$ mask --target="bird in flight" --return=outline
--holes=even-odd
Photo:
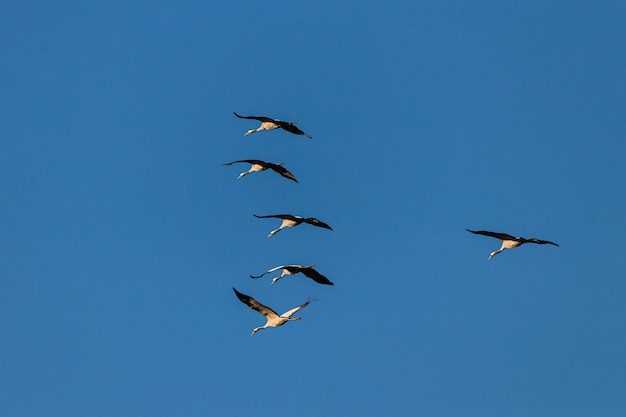
[[[253,172],[260,172],[265,170],[270,169],[284,177],[289,179],[297,183],[298,181],[294,175],[281,165],[285,164],[283,162],[273,163],[260,160],[249,160],[238,160],[222,165],[230,166],[236,163],[247,163],[251,164],[251,168],[247,171],[240,174],[237,179],[244,177],[244,176]]]
[[[508,234],[486,231],[476,231],[465,229],[470,233],[482,235],[496,238],[502,240],[502,245],[500,249],[491,253],[488,259],[490,259],[504,250],[518,247],[526,243],[545,244],[549,244],[559,246],[559,245],[555,243],[550,241],[533,238],[528,239],[521,237],[515,237]]]
[[[274,230],[269,233],[268,237],[272,236],[281,230],[286,227],[293,227],[298,225],[302,223],[307,223],[311,225],[328,229],[333,230],[328,224],[324,223],[319,220],[315,218],[304,218],[300,216],[296,216],[288,214],[283,214],[269,215],[261,216],[254,214],[255,217],[260,218],[278,218],[282,219],[282,223],[280,227]]]
[[[334,285],[329,279],[318,272],[314,268],[314,264],[306,266],[298,265],[283,265],[275,267],[267,271],[260,275],[256,276],[250,275],[251,278],[256,279],[260,278],[269,273],[282,269],[282,274],[277,277],[272,279],[271,284],[273,284],[287,275],[291,275],[301,273],[307,277],[320,284],[330,285]]]
[[[293,134],[305,136],[310,139],[312,139],[312,137],[301,130],[296,126],[296,121],[291,122],[287,122],[263,116],[242,116],[233,111],[233,113],[239,118],[248,119],[252,119],[257,120],[261,122],[260,128],[248,130],[245,134],[246,135],[265,130],[272,130],[280,128],[289,132]]]
[[[253,329],[251,335],[254,335],[258,331],[270,327],[278,327],[290,321],[300,320],[300,317],[291,317],[296,313],[310,304],[314,299],[310,298],[303,304],[288,311],[280,315],[270,308],[262,304],[252,297],[239,292],[233,287],[234,292],[241,302],[245,304],[252,309],[257,311],[266,317],[267,321],[265,325]]]

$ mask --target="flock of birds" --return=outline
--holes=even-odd
[[[256,310],[266,318],[266,324],[253,329],[252,336],[258,331],[270,327],[278,327],[290,321],[301,320],[293,315],[310,304],[314,299],[310,297],[306,302],[281,314],[266,306],[250,296],[242,293],[233,287],[234,292],[238,299],[252,309]],[[258,276],[250,275],[251,279],[257,279],[277,271],[282,270],[280,275],[272,279],[271,285],[288,275],[301,274],[317,283],[327,285],[334,285],[329,279],[314,269],[314,265],[281,265],[270,269]],[[255,159],[242,159],[223,164],[227,167],[237,163],[250,163],[250,169],[241,173],[236,179],[240,179],[251,173],[264,171],[269,169],[284,177],[297,183],[299,182],[294,175],[283,166],[283,162],[274,163]],[[304,223],[318,227],[332,230],[331,226],[315,218],[287,214],[253,215],[258,218],[276,218],[282,220],[281,225],[276,229],[267,234],[269,238],[285,228],[294,227]],[[234,112],[237,118],[259,120],[261,124],[260,128],[248,130],[245,135],[265,130],[273,130],[279,128],[296,135],[301,135],[311,139],[313,138],[295,126],[296,122],[287,122],[263,116],[242,116]]]
[[[292,316],[315,300],[310,298],[304,303],[282,314],[279,314],[250,296],[242,293],[233,288],[236,295],[241,302],[265,316],[266,320],[265,325],[253,328],[252,336],[258,331],[270,327],[278,327],[290,321],[300,320],[300,318]],[[277,271],[282,270],[280,275],[272,279],[271,284],[273,284],[285,276],[300,273],[319,284],[334,285],[329,279],[314,269],[314,265],[281,265],[270,269],[258,276],[250,275],[251,279],[257,279]],[[517,237],[504,233],[481,230],[474,230],[466,229],[469,233],[496,238],[502,241],[500,249],[490,253],[489,260],[506,249],[512,249],[527,243],[542,244],[559,245],[551,241],[534,238]],[[279,128],[291,133],[304,136],[312,140],[312,137],[295,126],[296,122],[287,122],[263,116],[242,116],[234,112],[237,118],[259,120],[261,124],[260,128],[248,130],[244,135],[247,135],[265,130],[273,130]],[[247,159],[233,161],[223,165],[230,166],[236,163],[247,163],[251,165],[249,170],[241,173],[237,178],[237,180],[251,173],[264,171],[269,169],[290,180],[298,182],[295,176],[284,167],[282,162],[274,163],[258,160]],[[315,218],[307,218],[289,214],[253,215],[258,218],[277,218],[282,220],[281,226],[270,232],[268,238],[285,228],[297,226],[304,223],[331,230],[329,225]]]

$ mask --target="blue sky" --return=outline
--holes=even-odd
[[[5,5],[0,16],[1,55],[0,250],[0,416],[189,416],[258,414],[275,416],[626,416],[626,315],[625,311],[626,153],[626,4],[618,1],[440,2],[226,2],[178,1],[45,2],[28,0]],[[281,312],[303,303],[311,294],[320,299],[298,314],[303,320],[250,335],[266,319],[238,302],[231,286]],[[313,264],[336,285],[322,286],[297,275],[275,283],[247,278],[280,264]],[[486,260],[501,242],[465,232],[468,227],[556,241],[561,247],[526,245]],[[279,131],[242,135],[259,123],[235,118],[232,111],[296,121],[314,140]],[[298,185],[268,171],[235,179],[247,166],[222,166],[236,159],[280,161],[300,179]],[[332,226],[333,232],[304,225],[267,237],[280,221],[252,217],[276,212],[316,217]]]

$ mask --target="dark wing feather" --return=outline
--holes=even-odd
[[[559,246],[558,244],[550,241],[537,239],[536,238],[532,238],[530,239],[524,239],[525,243],[547,244],[556,245],[554,246]]]
[[[330,285],[334,285],[329,279],[321,274],[311,267],[306,267],[301,270],[301,271],[305,276],[311,279],[320,284]]]
[[[469,229],[466,229],[467,231],[472,233],[475,234],[483,235],[496,238],[502,240],[515,240],[515,241],[519,240],[519,238],[512,236],[508,234],[495,232],[485,231],[473,231]]]
[[[294,134],[301,135],[305,136],[311,139],[313,138],[300,129],[294,124],[292,123],[282,122],[278,124],[282,129]]]
[[[238,160],[227,163],[222,165],[228,166],[232,165],[236,163],[244,163],[257,164],[265,167],[268,163],[264,161],[260,160],[249,160],[245,159],[247,160]]]
[[[269,164],[269,168],[270,168],[277,173],[284,177],[294,181],[298,183],[298,181],[294,175],[282,166],[277,164]]]
[[[257,120],[263,122],[274,122],[279,123],[282,121],[263,116],[242,116],[236,113],[237,112],[232,112],[239,118],[248,119],[252,119]]]
[[[235,293],[239,300],[251,308],[257,311],[267,317],[271,315],[280,316],[275,311],[259,302],[252,297],[239,292],[233,287]]]
[[[330,230],[334,230],[329,225],[315,218],[307,218],[303,219],[303,221],[309,224],[319,227],[325,228]]]
[[[275,218],[286,219],[294,221],[298,221],[300,219],[295,216],[288,214],[283,214],[267,215],[261,216],[254,214],[253,214],[255,217],[260,218]]]

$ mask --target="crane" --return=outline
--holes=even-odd
[[[502,245],[500,249],[491,253],[488,259],[490,259],[504,250],[518,247],[526,243],[545,244],[550,244],[556,246],[560,246],[555,243],[550,241],[533,238],[528,239],[521,237],[515,237],[505,233],[492,232],[488,231],[474,231],[469,229],[465,229],[470,233],[492,237],[502,240]]]
[[[242,160],[238,160],[227,163],[222,165],[230,166],[236,163],[248,163],[252,165],[249,170],[241,173],[236,179],[240,179],[245,176],[253,172],[261,172],[270,169],[284,177],[289,179],[297,183],[298,181],[294,175],[281,165],[285,164],[283,162],[273,163],[260,160],[250,159],[251,160],[246,159]]]
[[[289,122],[281,121],[281,120],[263,116],[242,116],[234,112],[233,112],[238,118],[249,119],[257,120],[261,122],[261,126],[258,128],[249,130],[244,134],[247,135],[261,131],[266,130],[272,130],[280,128],[289,132],[293,134],[305,136],[310,139],[313,137],[300,130],[296,125],[296,121]]]
[[[251,334],[252,336],[258,331],[270,327],[279,327],[290,321],[300,320],[300,317],[293,317],[293,315],[310,304],[314,299],[310,297],[305,303],[286,312],[280,315],[270,308],[262,304],[252,297],[239,292],[233,287],[234,292],[240,301],[252,309],[257,311],[266,317],[267,321],[265,325],[254,328]]]
[[[269,215],[261,216],[254,214],[255,217],[260,218],[278,218],[282,219],[281,226],[277,229],[274,230],[269,233],[268,237],[270,237],[277,233],[281,230],[286,227],[293,227],[298,225],[302,223],[307,223],[319,227],[328,229],[333,230],[329,225],[315,218],[305,218],[298,216],[287,214],[281,214]]]
[[[314,269],[315,265],[313,264],[307,266],[297,265],[283,265],[275,267],[267,271],[260,275],[256,276],[250,275],[251,278],[256,279],[260,278],[269,273],[282,269],[282,274],[277,277],[272,279],[271,284],[273,284],[287,275],[291,275],[301,273],[307,277],[320,284],[330,285],[334,285],[329,279]]]

